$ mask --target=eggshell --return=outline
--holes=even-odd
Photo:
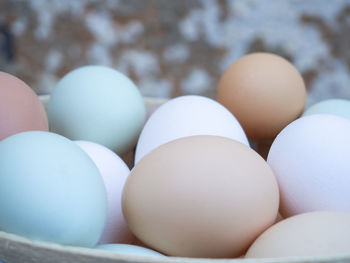
[[[138,89],[131,80],[114,69],[103,66],[85,66],[74,70],[69,73],[61,79],[51,94],[51,98],[48,104],[48,115],[51,130],[67,137],[73,140],[80,140],[91,141],[105,146],[121,155],[127,152],[135,145],[140,132],[144,123],[146,114],[145,107],[142,97]]]
[[[107,219],[104,231],[98,243],[100,244],[113,243],[127,243],[132,242],[134,238],[132,234],[129,230],[122,213],[121,204],[121,197],[123,188],[126,180],[130,172],[130,170],[121,158],[109,149],[101,145],[95,143],[84,141],[75,141],[89,156],[92,159],[99,170],[105,185],[107,193]]]
[[[247,146],[237,141],[223,137],[215,136],[193,136],[182,138],[172,141],[157,148],[138,162],[131,172],[126,182],[123,193],[122,201],[124,216],[132,232],[145,244],[167,255],[187,257],[234,257],[242,255],[258,235],[276,221],[279,200],[278,187],[272,171],[265,161],[253,150]]]
[[[145,244],[136,237],[135,237],[132,243],[130,244],[134,245],[147,248],[151,248]]]
[[[57,134],[39,131],[30,131],[13,135],[3,140],[0,145],[0,230],[19,235],[35,240],[54,242],[66,245],[70,245],[92,247],[96,245],[102,233],[105,223],[107,202],[105,188],[100,173],[91,159],[73,142]]]
[[[277,178],[280,187],[281,201],[281,207],[280,211],[283,217],[287,217],[301,213],[319,210],[339,210],[350,211],[350,194],[349,190],[350,180],[350,167],[349,163],[350,149],[350,120],[333,115],[325,115],[318,114],[303,117],[291,123],[277,136],[270,149],[267,161],[270,166],[273,170]]]
[[[133,256],[152,257],[165,257],[164,255],[160,253],[150,249],[138,246],[125,244],[107,244],[103,245],[100,245],[96,247],[96,249],[114,252],[120,254]]]
[[[212,99],[200,96],[189,95],[175,98],[161,105],[150,117],[146,123],[140,135],[137,145],[135,155],[135,164],[147,154],[159,146],[170,141],[183,137],[197,135],[213,135],[227,137],[241,142],[249,146],[248,140],[241,126],[234,116],[224,107]]]
[[[350,102],[349,100],[341,99],[331,99],[327,100],[324,100],[310,106],[303,114],[303,116],[306,116],[314,114],[330,114],[339,116],[344,117],[350,119]]]
[[[249,138],[259,140],[267,140],[272,139],[288,124],[301,115],[305,107],[306,93],[304,82],[301,75],[295,67],[285,59],[277,55],[266,53],[254,53],[245,56],[236,61],[225,71],[220,80],[218,88],[217,100],[230,110],[238,119]]]
[[[249,249],[246,255],[247,258],[263,258],[292,257],[312,256],[313,257],[346,255],[350,254],[350,213],[346,212],[338,212],[320,211],[318,212],[313,212],[297,215],[284,220],[274,225],[264,232],[252,245]]]
[[[11,135],[25,131],[36,130],[48,131],[48,122],[45,110],[34,91],[21,80],[16,77],[4,72],[0,72],[0,140],[1,140]]]

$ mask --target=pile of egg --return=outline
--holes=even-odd
[[[111,68],[100,66],[86,66],[73,70],[60,80],[52,93],[46,111],[36,95],[24,82],[6,73],[0,73],[0,230],[35,240],[59,243],[63,245],[86,247],[136,255],[160,257],[170,256],[212,258],[314,256],[350,254],[350,161],[350,102],[342,99],[321,102],[304,111],[306,92],[302,77],[293,65],[279,56],[266,53],[254,53],[243,57],[231,65],[224,73],[219,83],[217,100],[192,95],[179,97],[169,100],[147,116],[143,99],[138,89],[128,77]],[[264,142],[273,141],[266,161],[250,145],[256,141]],[[134,165],[131,171],[121,157],[135,149]]]

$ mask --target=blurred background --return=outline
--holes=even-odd
[[[350,0],[296,0],[282,1],[260,0],[179,0],[175,1],[153,0],[0,0],[0,70],[16,75],[28,84],[39,94],[49,94],[59,79],[68,72],[80,66],[90,64],[98,64],[110,66],[126,74],[135,81],[144,96],[163,97],[171,97],[187,94],[197,94],[215,98],[218,81],[222,73],[229,65],[240,57],[249,52],[264,51],[276,53],[290,60],[302,73],[308,89],[307,105],[323,99],[340,97],[350,99]]]

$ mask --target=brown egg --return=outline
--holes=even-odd
[[[274,225],[264,232],[252,245],[247,252],[246,257],[253,258],[268,258],[306,256],[331,256],[345,254],[350,254],[350,213],[346,212],[337,212],[318,211],[298,215],[285,219]]]
[[[34,130],[39,130],[48,131],[48,122],[45,110],[34,91],[21,80],[5,72],[0,72],[0,140],[1,140],[11,135],[25,131]]]
[[[237,257],[243,254],[258,235],[275,222],[278,210],[279,200],[278,186],[272,171],[265,161],[254,151],[245,145],[227,138],[215,136],[192,136],[175,140],[159,147],[143,158],[134,168],[129,176],[125,185],[122,200],[124,216],[132,232],[143,242],[152,248],[165,254],[173,256],[218,258]]]
[[[273,54],[265,53],[254,53],[243,57],[231,65],[224,73],[219,83],[217,100],[231,111],[240,122],[249,138],[259,140],[268,140],[273,138],[288,124],[300,116],[305,107],[306,93],[304,82],[301,75],[293,65],[282,57]]]

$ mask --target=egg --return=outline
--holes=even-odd
[[[47,107],[50,126],[51,131],[55,132],[73,140],[82,140],[94,142],[102,145],[114,151],[121,156],[132,149],[135,145],[140,132],[144,124],[146,114],[145,107],[142,97],[138,89],[131,80],[121,73],[111,68],[103,66],[95,66],[91,65],[79,68],[70,72],[61,79],[53,91]]]
[[[102,235],[98,243],[100,244],[113,243],[129,243],[135,240],[133,236],[125,222],[121,207],[121,197],[124,184],[130,172],[130,170],[121,158],[109,149],[101,145],[92,142],[84,141],[75,141],[89,156],[94,162],[102,176],[107,193],[107,218],[105,227]]]
[[[97,249],[106,251],[110,251],[118,254],[134,256],[151,257],[165,257],[164,255],[160,253],[150,249],[138,246],[126,244],[106,244],[104,245],[100,245],[95,248]]]
[[[197,135],[213,135],[227,137],[241,142],[249,146],[248,140],[240,124],[234,116],[224,107],[215,101],[206,97],[191,95],[175,98],[163,104],[150,116],[143,129],[138,140],[135,155],[135,164],[154,149],[163,144],[182,137]]]
[[[274,141],[269,152],[267,161],[274,172],[280,186],[281,204],[280,211],[283,217],[292,216],[301,213],[322,210],[333,210],[350,211],[350,196],[349,192],[350,178],[349,176],[350,172],[349,160],[350,152],[350,121],[345,118],[333,115],[320,114],[303,117],[293,122],[283,129]]]
[[[37,130],[48,131],[48,122],[45,110],[34,91],[26,84],[21,80],[16,77],[4,72],[0,72],[0,140],[14,134],[26,131]]]
[[[284,220],[272,226],[261,235],[257,239],[248,250],[246,256],[248,258],[271,258],[294,257],[319,257],[317,262],[321,262],[321,256],[333,256],[346,255],[350,253],[350,212],[344,212],[317,211],[319,212],[311,212],[297,215]]]
[[[217,100],[230,110],[236,117],[241,124],[246,133],[249,138],[257,140],[267,140],[272,139],[288,124],[301,115],[305,107],[306,93],[304,82],[301,75],[295,67],[285,59],[277,55],[266,53],[252,53],[241,58],[235,62],[225,71],[220,80],[217,92]]]
[[[0,142],[0,230],[35,240],[53,242],[65,245],[92,247],[96,245],[101,235],[105,225],[107,204],[106,193],[102,178],[96,166],[84,151],[73,142],[62,136],[53,133],[40,131],[29,131],[13,135]]]
[[[151,248],[145,244],[136,237],[135,237],[132,243],[130,244],[143,247],[147,248]]]
[[[235,140],[219,136],[202,135],[181,138],[162,145],[157,148],[140,160],[132,170],[125,184],[122,199],[122,205],[125,218],[131,230],[143,243],[156,250],[167,255],[185,257],[236,257],[242,255],[258,235],[275,222],[277,215],[279,200],[278,186],[272,171],[265,161],[251,148]]]
[[[343,117],[350,119],[350,102],[349,100],[341,99],[327,99],[329,100],[324,100],[314,104],[309,107],[303,114],[303,116],[306,116],[314,114],[331,114]]]

